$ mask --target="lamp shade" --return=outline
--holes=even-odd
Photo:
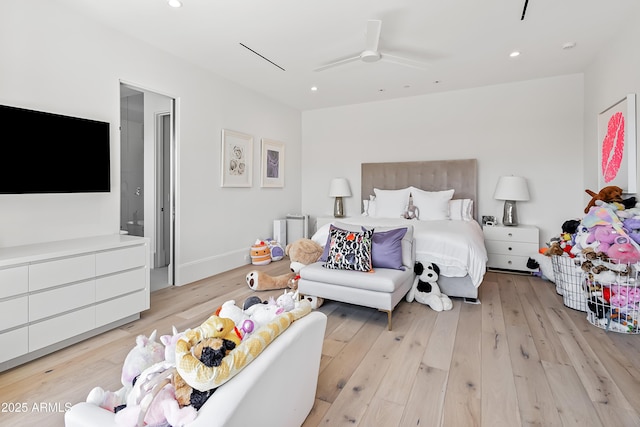
[[[331,180],[329,195],[331,197],[348,197],[352,196],[349,184],[346,178],[335,178]]]
[[[527,183],[525,178],[517,176],[503,176],[499,178],[494,194],[494,199],[501,200],[522,201],[526,201],[530,199]]]

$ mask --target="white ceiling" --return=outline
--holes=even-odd
[[[175,9],[168,6],[166,0],[54,0],[105,24],[297,109],[304,110],[359,103],[582,72],[596,54],[640,12],[639,0],[529,0],[525,18],[521,20],[525,0],[186,0],[182,0],[183,8]],[[382,25],[379,50],[429,64],[426,71],[385,62],[365,63],[358,61],[320,72],[313,70],[334,60],[356,55],[364,49],[366,26],[368,19],[381,19]],[[241,43],[282,67],[284,71],[244,47]],[[515,49],[523,53],[517,58],[510,58],[509,53]],[[574,49],[562,49],[566,42],[576,42]],[[309,89],[313,86],[319,87],[315,93]]]

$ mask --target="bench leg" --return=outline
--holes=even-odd
[[[392,329],[392,311],[390,310],[379,310],[385,312],[386,312],[388,316],[388,331],[391,331]]]

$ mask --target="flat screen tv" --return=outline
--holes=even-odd
[[[109,123],[7,106],[0,105],[0,156],[3,160],[0,169],[0,194],[110,192],[110,134]]]

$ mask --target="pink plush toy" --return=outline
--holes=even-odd
[[[161,343],[165,346],[164,351],[164,360],[175,364],[175,350],[178,340],[184,335],[184,331],[179,333],[178,332],[174,325],[172,328],[172,335],[164,335],[160,337]]]
[[[122,372],[121,379],[123,386],[128,387],[132,387],[133,379],[144,371],[148,367],[158,362],[163,361],[165,356],[164,351],[164,346],[160,343],[156,342],[156,329],[148,338],[142,334],[136,337],[136,345],[128,354],[125,359]]]
[[[640,261],[640,253],[635,246],[631,244],[629,238],[620,235],[615,239],[615,243],[613,243],[607,252],[607,254],[611,260],[619,261],[619,263],[632,264]]]
[[[615,230],[612,225],[608,224],[606,225],[595,225],[590,229],[590,233],[586,241],[587,245],[589,245],[597,241],[599,244],[594,250],[604,252],[606,253],[619,235]]]

